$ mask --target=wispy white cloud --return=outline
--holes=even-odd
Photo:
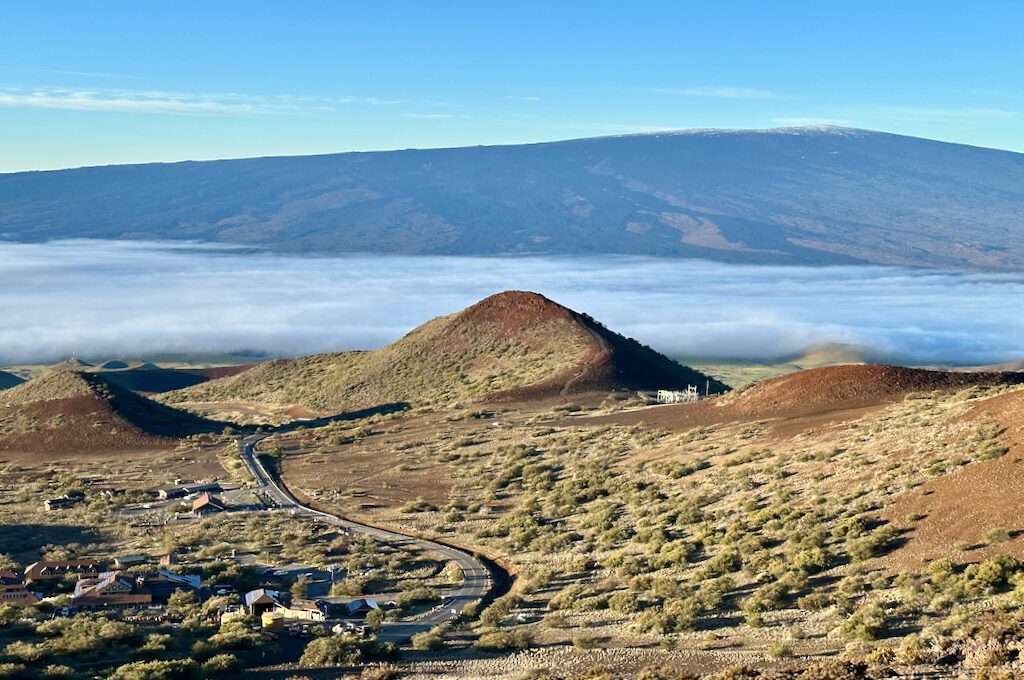
[[[537,96],[526,96],[512,95],[508,95],[503,97],[503,99],[508,101],[529,102],[536,102],[541,100],[541,98]]]
[[[198,95],[152,91],[115,91],[79,90],[54,88],[25,91],[0,90],[0,106],[5,107],[54,109],[85,111],[110,111],[115,112],[207,115],[234,113],[262,113],[272,110],[271,105],[265,101],[233,95],[217,94]]]
[[[150,90],[51,87],[30,89],[9,87],[0,89],[0,107],[54,109],[62,110],[183,115],[271,114],[275,113],[339,111],[351,105],[390,106],[410,103],[406,100],[359,96],[311,97],[288,95],[276,95],[260,96],[235,93],[187,93]]]
[[[698,86],[696,87],[672,88],[650,88],[653,93],[677,96],[747,100],[764,100],[781,98],[779,94],[764,90],[743,87],[723,86]]]
[[[390,106],[408,104],[410,100],[400,99],[389,99],[372,97],[344,96],[342,97],[326,97],[321,100],[325,102],[340,104],[364,104],[378,106]]]

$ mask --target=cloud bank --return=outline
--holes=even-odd
[[[131,357],[156,353],[206,353],[253,349],[284,356],[324,351],[380,347],[430,318],[458,310],[489,294],[509,289],[535,290],[673,356],[693,358],[731,357],[756,360],[783,357],[821,343],[847,343],[870,347],[885,355],[916,362],[984,363],[1024,358],[1024,275],[985,275],[866,266],[820,268],[732,265],[699,261],[624,257],[503,257],[499,258],[360,256],[317,258],[240,251],[219,246],[75,240],[36,244],[0,244],[0,363],[50,361],[75,353],[90,357]]]

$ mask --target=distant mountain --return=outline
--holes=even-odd
[[[536,293],[513,291],[494,295],[458,313],[428,321],[393,344],[376,351],[325,354],[259,364],[245,372],[163,395],[160,399],[168,403],[191,402],[245,401],[282,406],[301,406],[325,414],[366,408],[397,402],[414,404],[446,404],[462,400],[506,401],[569,396],[581,393],[622,389],[684,388],[688,383],[704,388],[708,377],[609,330],[591,318],[568,309]],[[722,392],[726,386],[711,378],[711,389]]]
[[[880,357],[880,353],[870,348],[856,345],[838,343],[814,344],[798,354],[781,359],[777,364],[783,366],[791,366],[794,371],[842,365],[873,363],[877,363]]]
[[[0,392],[0,450],[63,452],[134,450],[173,447],[174,438],[194,433],[219,429],[222,425],[203,420],[192,415],[149,400],[110,383],[97,374],[68,370],[57,370]]]
[[[24,380],[15,375],[4,371],[0,371],[0,390],[7,389],[15,386],[21,384]]]
[[[100,366],[98,370],[92,370],[108,382],[128,390],[145,393],[160,393],[184,388],[205,382],[211,379],[239,373],[248,369],[252,364],[187,369],[165,368],[146,362],[138,362],[131,364],[121,361],[108,361]]]
[[[216,378],[237,374],[249,369],[253,363],[208,366],[199,368],[166,368],[150,362],[139,360],[107,359],[90,363],[75,356],[52,365],[38,368],[32,372],[38,375],[55,372],[69,371],[98,376],[106,383],[134,392],[153,394],[182,389]],[[21,377],[0,371],[0,390],[25,382]]]
[[[101,371],[96,373],[110,383],[132,391],[147,393],[160,393],[183,388],[205,382],[208,378],[173,369],[154,368],[150,369],[136,368],[124,368],[126,369]]]
[[[129,239],[190,239],[265,247],[279,251],[332,253],[355,252],[462,254],[538,253],[561,254],[615,253],[704,258],[733,262],[836,264],[854,262],[1009,269],[1024,266],[1024,239],[1020,238],[1024,208],[1024,155],[882,133],[829,126],[758,131],[694,131],[586,139],[539,144],[104,167],[0,175],[0,238],[27,241],[74,237]]]
[[[870,348],[856,345],[836,343],[810,345],[800,353],[780,357],[764,362],[724,358],[707,361],[689,361],[683,358],[679,358],[683,363],[687,363],[737,388],[750,384],[804,370],[833,366],[870,363],[877,363],[883,358],[882,354]]]

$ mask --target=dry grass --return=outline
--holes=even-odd
[[[403,401],[425,404],[447,404],[542,381],[581,360],[589,348],[590,338],[581,327],[562,317],[522,329],[514,336],[506,336],[495,329],[479,328],[471,341],[453,333],[453,317],[443,317],[428,322],[397,342],[377,351],[318,355],[292,360],[268,362],[238,376],[202,384],[164,397],[166,402],[237,401],[282,405],[300,404],[325,414]]]
[[[396,342],[377,351],[328,354],[262,364],[242,374],[165,395],[167,403],[236,401],[283,406],[299,405],[326,415],[402,402],[420,406],[445,406],[486,396],[495,401],[544,397],[621,388],[683,388],[687,383],[704,384],[706,377],[657,353],[535,293],[512,291],[492,296],[456,314],[429,321]],[[711,380],[716,391],[725,387]]]
[[[362,430],[360,437],[325,443],[334,433],[311,431],[280,439],[284,474],[293,486],[350,515],[479,546],[514,563],[522,575],[518,593],[496,620],[532,631],[539,645],[570,644],[582,635],[605,648],[637,649],[660,644],[668,634],[677,649],[704,656],[709,666],[738,651],[764,662],[791,653],[803,658],[844,649],[851,640],[880,639],[885,646],[914,631],[939,629],[956,604],[936,590],[921,605],[896,576],[901,568],[924,575],[927,565],[916,558],[914,523],[885,511],[928,484],[1014,461],[1009,456],[987,460],[1005,435],[993,423],[992,405],[1004,400],[1019,404],[1024,392],[1006,387],[973,387],[958,393],[915,394],[894,403],[840,413],[712,424],[682,432],[612,422],[618,417],[567,417],[565,412],[512,407],[496,413],[433,412],[346,426]],[[978,612],[1006,606],[1013,599],[995,588],[959,597]],[[1016,537],[971,556],[951,552],[954,563],[980,560],[998,553],[1024,554]],[[974,588],[970,569],[956,588]],[[977,541],[992,526],[977,526]],[[430,504],[409,503],[420,496]]]
[[[480,636],[517,645],[517,640],[587,656],[605,650],[707,670],[738,662],[781,666],[851,649],[857,659],[892,657],[885,663],[918,666],[959,641],[971,620],[986,616],[1016,616],[1024,599],[1024,545],[1022,438],[1024,390],[992,384],[951,391],[887,392],[880,396],[841,385],[835,403],[765,412],[761,390],[757,409],[743,410],[742,398],[681,407],[623,408],[623,402],[590,399],[581,405],[525,403],[423,410],[391,414],[276,435],[262,447],[280,460],[284,478],[293,490],[352,517],[477,547],[514,565],[520,576],[515,592],[493,604],[478,620],[443,631],[447,653],[468,657]],[[195,548],[205,531],[243,536],[263,531],[252,525],[198,524],[186,535],[127,538],[113,529],[99,537],[82,537],[133,550],[155,549],[157,539]],[[141,456],[110,470],[142,480],[179,470],[173,456],[229,466],[234,453],[211,442],[191,453],[166,453],[157,467]],[[16,503],[56,490],[88,472],[88,462],[79,460],[70,470],[10,467],[24,463],[10,459],[8,474],[30,489]],[[442,576],[418,555],[395,555],[389,567],[405,573],[386,587],[440,587]],[[263,549],[298,559],[326,559],[322,541],[298,534],[287,546],[232,539],[240,550]],[[22,523],[47,520],[19,505]],[[942,544],[949,540],[971,542],[953,549]],[[78,526],[93,518],[67,516]],[[290,528],[274,525],[272,533],[289,534]]]

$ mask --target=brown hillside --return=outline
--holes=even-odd
[[[254,364],[249,363],[243,364],[205,367],[201,368],[189,368],[173,369],[177,372],[189,375],[195,375],[207,379],[215,379],[237,375],[246,371],[254,366]]]
[[[153,402],[106,382],[100,376],[68,370],[49,373],[0,393],[0,450],[63,452],[164,448],[173,444],[174,437],[213,428],[215,424],[202,421],[190,415]]]
[[[81,397],[94,396],[95,390],[83,374],[68,370],[60,370],[45,374],[37,379],[30,380],[0,394],[0,407],[8,407],[28,405],[40,402],[64,400]]]
[[[925,370],[877,364],[836,366],[806,370],[758,383],[722,403],[728,403],[738,412],[754,417],[771,417],[804,415],[837,410],[858,408],[891,402],[914,392],[930,392],[936,390],[958,390],[974,385],[1012,384],[1024,382],[1024,374],[1008,373],[962,373]]]
[[[680,387],[690,384],[704,384],[707,376],[674,362],[648,348],[612,332],[590,319],[535,293],[512,291],[492,296],[458,313],[429,321],[396,342],[377,351],[329,354],[263,363],[237,376],[217,380],[164,396],[167,402],[249,401],[283,406],[300,405],[325,413],[371,407],[387,403],[442,404],[469,399],[510,400],[566,395],[597,390]],[[718,381],[712,381],[714,389],[726,389]]]
[[[915,392],[953,391],[976,385],[1016,384],[1024,382],[1024,373],[971,373],[935,371],[884,365],[846,365],[820,368],[802,371],[756,383],[744,391],[717,399],[690,404],[673,405],[618,414],[593,420],[629,424],[642,422],[679,431],[719,423],[767,420],[791,421],[791,426],[776,422],[776,429],[781,433],[789,434],[815,427],[828,422],[839,422],[859,417],[870,410],[880,408]]]
[[[1012,361],[984,366],[961,369],[959,370],[974,371],[1015,371],[1024,371],[1024,359],[1021,359]]]
[[[75,371],[92,368],[93,364],[86,362],[75,356],[72,356],[51,366],[51,370],[70,370]]]
[[[883,511],[883,517],[908,530],[906,543],[887,560],[898,567],[918,566],[933,559],[954,555],[960,561],[980,561],[1000,551],[1024,558],[1024,392],[1014,391],[981,401],[960,421],[970,425],[994,424],[998,429],[998,441],[1006,450],[1006,454],[965,466],[952,473],[935,478],[899,497]],[[985,533],[997,527],[1010,531],[1011,541],[984,546]],[[921,517],[916,523],[906,521],[911,516]]]

